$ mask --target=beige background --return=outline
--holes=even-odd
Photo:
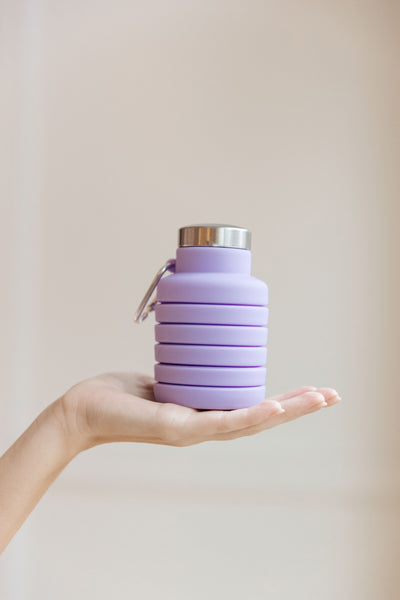
[[[249,227],[253,233],[253,273],[270,284],[269,395],[306,384],[336,386],[343,398],[342,405],[253,438],[182,449],[122,444],[94,449],[77,458],[62,474],[4,553],[0,569],[0,597],[5,600],[142,598],[179,600],[213,598],[361,600],[397,598],[400,498],[397,365],[399,334],[398,204],[399,92],[398,2],[226,1],[7,1],[0,3],[1,327],[0,451],[6,449],[42,408],[79,379],[107,370],[135,369],[151,373],[153,364],[153,324],[132,325],[133,311],[156,268],[175,251],[177,227],[195,222],[228,222]]]

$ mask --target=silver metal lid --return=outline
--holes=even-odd
[[[179,247],[196,246],[207,246],[246,249],[251,250],[251,232],[245,228],[221,224],[198,224],[196,225],[186,226],[179,229]]]

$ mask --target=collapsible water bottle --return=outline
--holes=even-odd
[[[166,262],[156,275],[138,309],[134,320],[141,322],[154,309],[157,323],[155,327],[155,378],[154,393],[157,401],[178,404],[199,409],[235,409],[257,404],[265,398],[266,359],[267,355],[268,285],[251,275],[250,232],[245,228],[214,224],[202,224],[184,227],[179,230],[179,247],[176,252],[176,258]],[[155,288],[156,298],[151,300]]]

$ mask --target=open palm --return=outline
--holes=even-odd
[[[252,435],[337,403],[341,399],[334,389],[305,386],[267,399],[255,406],[228,411],[216,410],[201,411],[174,404],[165,404],[155,401],[153,393],[153,379],[144,375],[127,372],[117,372],[104,374],[81,382],[72,387],[63,397],[61,402],[63,421],[74,436],[79,436],[85,448],[100,444],[121,441],[141,442],[179,446],[187,446],[210,440],[229,440],[244,436]]]
[[[154,381],[149,377],[134,373],[108,373],[79,382],[41,412],[31,425],[0,458],[0,553],[7,544],[54,480],[71,460],[80,452],[99,444],[122,441],[151,443],[178,446],[187,446],[211,440],[229,440],[254,434],[336,403],[340,400],[335,390],[328,388],[304,387],[267,399],[252,407],[228,411],[216,410],[200,411],[171,403],[165,404],[155,401],[153,393]]]

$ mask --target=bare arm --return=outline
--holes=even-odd
[[[66,437],[55,415],[56,411],[54,405],[49,405],[37,418],[0,459],[0,552],[2,551],[22,524],[48,488],[72,458],[79,452],[78,445],[74,446],[73,442]]]
[[[228,440],[254,434],[336,403],[340,400],[335,390],[328,388],[303,387],[268,399],[253,407],[229,411],[200,411],[172,404],[161,404],[154,401],[152,389],[153,382],[150,378],[132,373],[110,373],[81,382],[69,390],[60,398],[46,408],[0,459],[0,553],[4,549],[48,488],[70,461],[81,451],[100,444],[121,441],[140,442],[179,446],[187,446],[211,440]]]

